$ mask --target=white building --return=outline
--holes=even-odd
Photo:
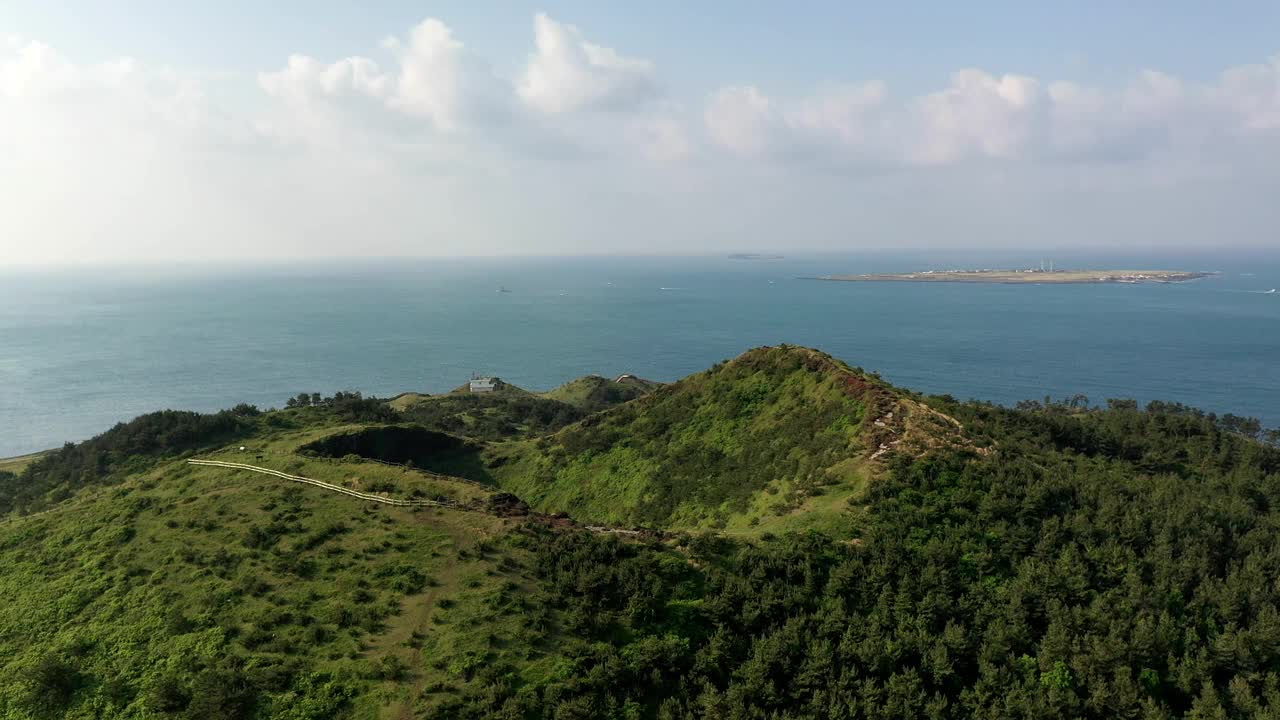
[[[497,379],[493,377],[475,377],[470,380],[469,389],[470,393],[486,393],[493,392],[496,388],[496,383]]]

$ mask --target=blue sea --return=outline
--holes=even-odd
[[[911,389],[1001,402],[1084,393],[1097,403],[1111,397],[1175,400],[1209,410],[1259,417],[1269,426],[1280,425],[1280,292],[1280,252],[1052,255],[1058,267],[1145,267],[1219,271],[1214,278],[1172,285],[996,285],[814,282],[799,277],[835,273],[898,272],[933,268],[1034,266],[1039,254],[950,251],[790,257],[775,261],[701,257],[458,259],[281,264],[0,271],[0,457],[25,453],[82,440],[141,413],[164,408],[213,410],[244,402],[277,407],[299,392],[355,389],[385,397],[405,391],[442,392],[464,383],[474,370],[540,391],[581,375],[631,373],[668,382],[759,345],[783,343],[814,346]]]

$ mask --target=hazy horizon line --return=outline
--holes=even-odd
[[[783,259],[846,257],[861,255],[901,255],[974,253],[1016,255],[1038,258],[1056,253],[1066,257],[1083,254],[1125,256],[1145,254],[1186,255],[1280,254],[1280,247],[1253,245],[1210,248],[1173,245],[1169,246],[1117,247],[1089,246],[1030,247],[1026,248],[979,246],[866,247],[843,249],[783,249],[697,250],[685,252],[621,252],[466,254],[417,254],[351,255],[179,258],[98,259],[0,263],[0,274],[10,271],[69,270],[105,268],[179,268],[216,266],[225,267],[261,267],[291,265],[308,266],[355,262],[372,264],[386,262],[525,260],[598,259],[729,259],[736,255],[779,256]]]

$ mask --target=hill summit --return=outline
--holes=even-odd
[[[491,447],[485,455],[492,481],[542,510],[566,512],[583,520],[675,527],[733,527],[790,526],[803,515],[805,524],[821,521],[814,512],[836,522],[846,509],[846,501],[866,483],[879,459],[894,451],[916,451],[935,445],[964,445],[958,422],[931,409],[881,379],[816,350],[789,346],[761,347],[571,425],[548,437]]]
[[[634,399],[648,393],[661,386],[661,383],[645,379],[629,374],[624,374],[615,379],[610,379],[596,375],[589,375],[575,379],[543,394],[543,397],[569,404],[586,412],[596,412],[611,406]]]

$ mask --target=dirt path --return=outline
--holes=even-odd
[[[633,528],[623,528],[593,525],[583,526],[563,516],[551,516],[529,511],[526,505],[518,514],[507,514],[472,503],[465,504],[452,501],[442,501],[426,499],[397,499],[378,494],[363,492],[325,482],[262,467],[241,463],[211,460],[189,459],[188,463],[193,465],[244,470],[268,475],[291,481],[310,485],[359,499],[396,507],[436,507],[487,514],[495,517],[539,519],[554,527],[575,527],[601,534],[611,534],[631,537],[662,536],[661,531]]]
[[[247,464],[213,460],[191,459],[187,461],[190,465],[217,467],[243,470],[265,474],[296,482],[310,485],[363,500],[398,507],[438,507],[467,509],[457,503],[425,499],[397,499],[378,494],[363,492],[325,482],[262,467]]]

